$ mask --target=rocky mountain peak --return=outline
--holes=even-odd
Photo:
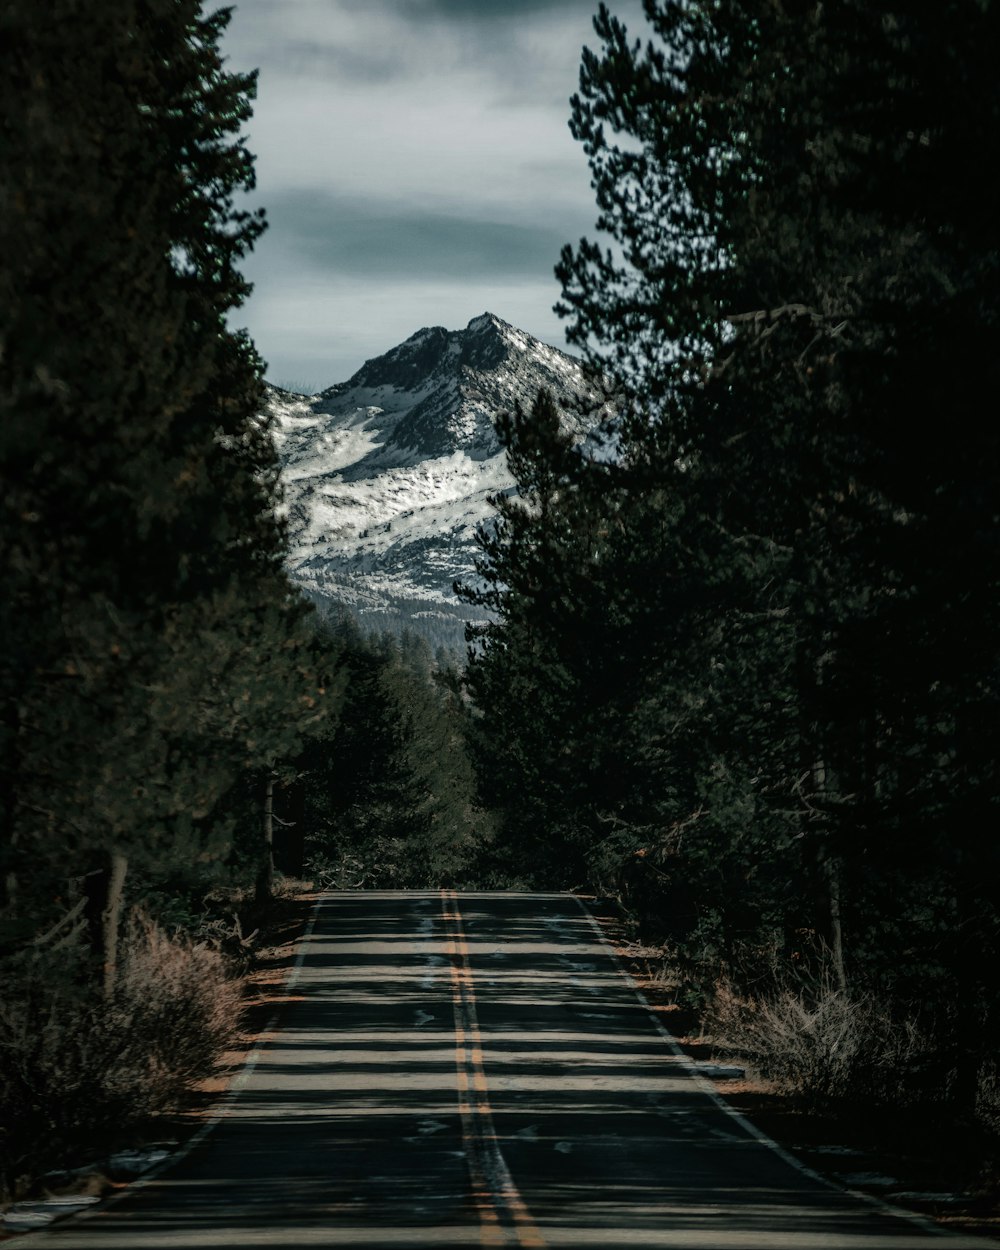
[[[452,582],[472,575],[476,526],[492,514],[487,497],[513,485],[494,427],[495,415],[519,402],[529,408],[541,386],[566,403],[587,389],[579,362],[487,311],[454,332],[439,326],[425,327],[382,355],[366,362],[351,379],[308,398],[270,389],[291,536],[290,572],[312,594],[352,605],[360,613],[385,611],[386,602],[418,619],[421,613],[449,618],[458,634],[467,611],[453,596]]]
[[[341,392],[348,388],[389,386],[401,390],[411,390],[441,367],[449,354],[453,335],[443,327],[436,326],[420,329],[399,345],[383,355],[367,361],[349,381],[330,388],[325,394]]]
[[[463,332],[459,332],[462,346],[461,361],[464,366],[478,370],[486,370],[498,367],[509,357],[512,345],[511,334],[514,328],[491,313],[487,312],[471,320]]]

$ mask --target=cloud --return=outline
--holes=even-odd
[[[552,275],[525,279],[497,276],[479,279],[471,285],[463,279],[411,282],[318,279],[306,264],[290,265],[260,274],[250,267],[249,274],[258,281],[262,300],[253,299],[234,319],[234,324],[246,325],[268,363],[267,378],[292,389],[318,390],[351,377],[365,360],[384,353],[422,327],[441,324],[453,330],[465,326],[471,318],[489,310],[543,340],[565,350],[564,326],[550,309],[560,293]]]
[[[424,80],[445,81],[456,75],[470,77],[480,95],[510,107],[520,100],[564,103],[575,87],[582,44],[593,41],[590,0],[293,0],[278,5],[272,0],[241,0],[226,43],[232,57],[245,65],[261,65],[262,76],[287,75],[326,84],[331,90],[344,83],[399,86]]]
[[[576,88],[581,46],[595,42],[591,22],[594,0],[238,0],[223,48],[234,70],[260,69],[257,100],[248,129],[249,148],[257,154],[257,201],[268,209],[270,228],[245,268],[257,289],[233,320],[247,325],[276,378],[325,384],[348,377],[370,356],[381,353],[425,324],[459,327],[486,308],[559,346],[563,330],[550,309],[560,294],[552,272],[562,244],[591,233],[596,210],[585,156],[568,132],[569,97]],[[639,0],[623,0],[613,8],[638,11]]]
[[[355,84],[341,84],[335,92],[300,82],[282,84],[279,90],[262,81],[259,108],[250,130],[250,147],[257,155],[259,198],[268,207],[287,191],[310,191],[370,201],[400,202],[422,211],[525,225],[562,219],[586,206],[591,218],[595,215],[586,161],[558,110],[542,107],[503,110],[488,106],[466,80],[454,79],[392,92]]]
[[[496,0],[492,3],[481,0],[342,0],[346,8],[357,10],[371,7],[395,12],[416,22],[432,17],[474,23],[488,26],[513,21],[520,21],[553,12],[589,17],[594,12],[589,0]]]
[[[269,200],[269,216],[280,232],[281,246],[309,263],[316,272],[378,280],[389,278],[398,283],[460,279],[470,282],[505,276],[511,279],[550,276],[570,226],[550,217],[530,224],[488,218],[480,213],[425,210],[387,201],[344,197],[322,192],[308,191],[282,193]]]

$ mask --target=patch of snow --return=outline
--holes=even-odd
[[[1,1214],[0,1227],[9,1232],[24,1232],[44,1227],[57,1219],[88,1207],[100,1201],[100,1197],[87,1195],[69,1195],[16,1203]]]
[[[941,1205],[956,1206],[970,1204],[974,1199],[967,1195],[948,1192],[898,1191],[893,1191],[890,1196],[893,1201],[908,1202],[931,1205]]]
[[[838,1173],[838,1179],[849,1186],[859,1186],[888,1189],[899,1184],[899,1179],[874,1172],[853,1172],[851,1173]]]
[[[699,1074],[714,1079],[739,1079],[745,1077],[745,1069],[741,1067],[713,1063],[705,1061],[696,1061],[693,1066],[695,1071]]]
[[[427,327],[381,357],[367,363],[354,378],[309,397],[269,388],[269,403],[285,498],[280,508],[289,525],[289,573],[308,591],[355,605],[380,598],[419,600],[462,611],[451,583],[473,577],[477,528],[495,517],[488,496],[514,492],[514,483],[492,424],[497,413],[519,402],[528,408],[542,385],[564,402],[587,391],[580,363],[486,312],[460,332]],[[476,369],[462,361],[477,358],[471,341],[492,335],[501,343],[498,364]],[[442,344],[427,351],[428,373],[413,376],[414,362],[431,339]]]
[[[161,1149],[120,1151],[110,1156],[108,1162],[110,1167],[113,1171],[132,1175],[138,1175],[157,1165],[169,1156],[169,1151]]]

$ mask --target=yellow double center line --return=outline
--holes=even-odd
[[[473,1199],[480,1221],[481,1242],[485,1246],[514,1246],[539,1248],[545,1245],[515,1185],[501,1151],[495,1130],[488,1092],[469,952],[456,893],[451,890],[441,890],[442,912],[448,939],[455,1025],[458,1099],[464,1145],[468,1163]]]

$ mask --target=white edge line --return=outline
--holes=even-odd
[[[109,1208],[130,1197],[155,1181],[164,1173],[180,1164],[199,1146],[228,1114],[247,1084],[277,1024],[281,1009],[269,1017],[249,1051],[242,1067],[232,1078],[215,1111],[182,1147],[116,1192],[102,1199],[100,1203],[52,1220],[46,1228],[20,1233],[10,1230],[9,1236],[12,1247],[30,1242],[38,1244],[55,1229],[103,1215]],[[312,914],[298,941],[298,950],[284,987],[289,992],[299,980],[309,939],[312,935],[325,894],[321,892],[313,906]]]
[[[572,894],[596,933],[601,944],[608,950],[614,961],[616,969],[647,1013],[657,1033],[675,1055],[682,1058],[695,1085],[729,1116],[737,1121],[749,1135],[774,1152],[784,1161],[806,1177],[837,1193],[845,1193],[870,1205],[884,1215],[913,1222],[926,1231],[944,1238],[963,1239],[969,1245],[977,1245],[980,1239],[968,1242],[971,1235],[942,1227],[927,1216],[891,1204],[878,1196],[841,1185],[810,1168],[755,1125],[740,1111],[731,1105],[709,1080],[700,1073],[694,1063],[658,1018],[648,999],[624,966],[617,952],[581,896]]]

